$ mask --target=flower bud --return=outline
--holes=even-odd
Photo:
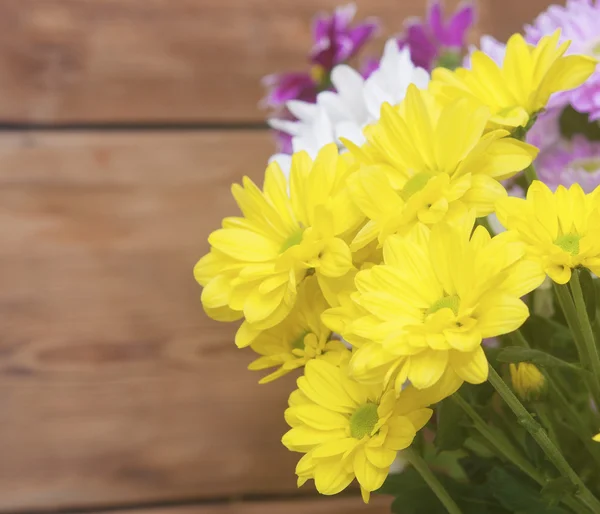
[[[542,395],[546,388],[546,381],[544,376],[536,366],[530,363],[524,362],[516,364],[510,364],[510,371],[512,384],[514,390],[521,399],[525,401],[538,400]]]

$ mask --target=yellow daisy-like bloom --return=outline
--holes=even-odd
[[[291,394],[285,417],[292,429],[283,436],[282,442],[290,450],[305,453],[297,465],[298,485],[303,485],[308,479],[314,479],[317,490],[324,495],[335,495],[344,489],[356,478],[360,485],[364,501],[368,502],[370,493],[381,487],[398,452],[410,446],[416,434],[430,419],[432,412],[429,406],[454,393],[462,383],[449,376],[444,379],[436,390],[419,391],[409,385],[397,396],[393,390],[384,390],[382,383],[370,386],[359,384],[348,376],[346,370],[321,360],[312,360],[305,366],[305,376],[298,379],[298,389]]]
[[[315,277],[309,277],[300,285],[296,303],[288,316],[279,324],[272,328],[262,332],[258,336],[251,344],[251,348],[261,356],[249,365],[249,370],[262,370],[277,367],[278,369],[261,379],[258,383],[265,383],[270,382],[292,371],[305,365],[310,359],[324,359],[337,366],[349,357],[346,347],[340,340],[331,340],[332,332],[321,322],[320,315],[329,307],[318,285]]]
[[[344,338],[358,347],[351,360],[350,369],[353,376],[362,383],[394,382],[398,392],[407,379],[418,389],[434,387],[447,370],[467,382],[476,384],[485,381],[488,375],[488,363],[481,345],[482,339],[506,334],[519,328],[529,316],[528,308],[520,298],[541,284],[544,277],[536,263],[524,260],[525,245],[504,234],[492,238],[484,227],[478,226],[469,238],[474,224],[472,218],[459,225],[438,224],[433,229],[416,232],[407,237],[389,236],[384,245],[384,264],[359,272],[355,280],[358,291],[351,297],[365,314],[352,320],[342,312],[344,308],[328,312],[324,318],[328,323],[337,313]]]
[[[579,266],[584,266],[596,274],[600,274],[600,188],[586,195],[578,183],[567,189],[560,185],[554,194],[546,185],[539,181],[534,181],[528,190],[526,199],[508,198],[501,199],[497,204],[497,214],[500,221],[514,238],[527,244],[527,253],[554,282],[564,284],[570,280],[572,270]]]
[[[524,362],[516,364],[510,363],[510,372],[513,388],[522,400],[534,400],[539,399],[546,387],[546,380],[544,376],[534,364]]]
[[[349,172],[348,158],[338,156],[336,144],[323,147],[314,162],[304,151],[293,156],[289,189],[284,176],[277,164],[272,164],[266,169],[263,192],[246,176],[242,185],[235,184],[231,190],[244,216],[224,218],[222,228],[209,235],[210,252],[197,263],[194,272],[197,281],[204,286],[202,302],[207,314],[217,320],[228,321],[245,317],[245,321],[237,332],[236,343],[239,347],[248,346],[261,331],[273,327],[285,319],[295,304],[298,285],[312,272],[328,291],[334,287],[328,283],[344,276],[353,268],[351,252],[345,239],[356,230],[363,218],[351,201],[346,186],[346,178]]]
[[[471,58],[471,69],[459,68],[453,71],[437,67],[433,72],[430,89],[440,101],[447,103],[459,98],[470,97],[491,108],[490,127],[505,127],[512,129],[521,126],[526,127],[533,115],[544,109],[553,93],[569,90],[578,87],[588,79],[594,71],[597,61],[592,57],[580,55],[563,56],[571,43],[569,40],[559,45],[560,32],[558,29],[554,34],[543,37],[535,47],[528,45],[521,35],[515,34],[508,41],[505,55],[501,68],[482,51],[475,51]]]
[[[489,119],[489,109],[466,99],[458,100],[443,108],[431,100],[429,94],[411,85],[403,102],[397,107],[383,104],[380,121],[364,130],[368,143],[359,148],[347,143],[358,170],[348,181],[353,200],[369,220],[352,241],[351,248],[355,251],[378,238],[381,245],[388,235],[395,233],[407,233],[418,224],[431,225],[460,216],[470,209],[474,209],[477,216],[485,216],[493,211],[495,201],[507,193],[498,181],[508,178],[530,165],[537,154],[536,148],[510,137],[506,130],[497,130],[483,135]]]

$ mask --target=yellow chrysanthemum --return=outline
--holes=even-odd
[[[231,190],[244,217],[231,217],[223,220],[222,228],[212,233],[208,239],[212,250],[197,263],[194,271],[197,281],[203,286],[202,303],[208,315],[218,320],[228,321],[246,317],[236,336],[236,344],[241,347],[249,345],[261,331],[271,328],[285,319],[295,304],[298,286],[308,274],[314,273],[325,291],[333,289],[329,282],[345,276],[353,267],[351,252],[345,239],[361,224],[362,216],[352,203],[345,185],[349,170],[348,159],[338,155],[336,144],[323,147],[314,162],[304,151],[293,155],[289,190],[284,176],[277,164],[271,164],[266,171],[263,192],[246,176],[242,186],[235,184]]]
[[[487,379],[488,364],[481,345],[482,339],[508,333],[520,327],[529,315],[528,308],[520,298],[541,284],[545,277],[536,264],[523,259],[525,246],[504,234],[491,238],[486,229],[479,225],[470,237],[473,225],[472,218],[459,225],[439,224],[404,237],[396,235],[388,238],[384,245],[384,264],[358,273],[355,281],[358,291],[351,297],[364,313],[353,320],[343,314],[344,306],[326,313],[324,320],[335,325],[337,316],[345,339],[359,347],[351,359],[350,368],[353,376],[363,383],[380,383],[395,380],[395,387],[398,392],[407,379],[418,389],[433,387],[448,370],[467,382],[480,383]]]
[[[436,390],[419,391],[409,385],[397,396],[393,390],[384,391],[382,383],[366,386],[351,379],[344,368],[340,368],[322,360],[307,362],[304,376],[298,379],[298,389],[291,394],[285,417],[292,429],[284,435],[282,442],[290,450],[305,453],[297,465],[298,485],[303,485],[308,479],[314,479],[317,490],[324,495],[335,495],[344,489],[356,478],[360,485],[364,501],[368,502],[370,493],[381,487],[398,452],[410,446],[416,434],[430,419],[432,412],[429,406],[454,393],[462,383],[449,376],[444,379]]]
[[[491,108],[490,127],[507,127],[511,129],[521,126],[526,127],[533,115],[544,109],[553,93],[569,90],[581,85],[594,71],[597,61],[591,57],[580,55],[563,56],[570,44],[570,40],[559,45],[560,32],[558,29],[554,34],[543,37],[535,47],[527,44],[521,35],[515,34],[508,41],[505,55],[501,68],[483,51],[475,51],[471,58],[471,69],[459,68],[453,71],[437,67],[433,72],[430,88],[438,100],[447,103],[459,98],[470,97]]]
[[[537,149],[513,138],[504,129],[483,134],[489,119],[489,109],[465,99],[456,101],[443,108],[432,102],[428,94],[411,85],[403,102],[397,108],[384,103],[380,121],[364,130],[368,143],[359,148],[347,143],[359,170],[348,180],[352,198],[369,220],[352,241],[351,249],[355,251],[377,238],[381,244],[389,234],[406,233],[419,223],[430,225],[462,215],[469,209],[474,209],[478,217],[492,213],[495,201],[507,193],[498,181],[510,177],[530,164],[537,154]]]
[[[557,283],[564,284],[570,280],[572,269],[582,265],[596,274],[600,274],[600,188],[586,195],[578,183],[567,189],[560,185],[554,194],[543,182],[534,181],[529,188],[526,200],[512,197],[501,199],[497,204],[497,214],[500,221],[514,237],[527,245],[527,254],[534,259],[548,276]]]
[[[320,315],[329,307],[318,285],[315,277],[308,277],[299,287],[297,301],[289,315],[280,323],[274,327],[260,333],[252,343],[251,348],[261,356],[249,365],[249,370],[262,370],[277,367],[275,371],[261,379],[258,383],[267,383],[303,366],[311,359],[324,359],[337,366],[341,364],[343,360],[348,358],[348,352],[344,344],[340,340],[331,339],[332,333],[321,321]]]
[[[534,400],[539,398],[545,389],[546,385],[546,381],[544,376],[534,364],[524,362],[516,364],[510,363],[510,372],[513,388],[522,400]]]

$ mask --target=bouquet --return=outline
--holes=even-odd
[[[260,382],[265,384],[293,371],[299,378],[283,415],[290,428],[281,443],[300,456],[296,469],[299,487],[311,479],[321,495],[336,495],[357,481],[365,503],[373,493],[394,495],[393,513],[442,513],[600,513],[600,341],[599,291],[600,255],[600,83],[600,0],[569,0],[565,6],[553,6],[504,44],[484,35],[477,48],[466,45],[475,14],[472,5],[463,5],[447,19],[439,2],[431,3],[426,20],[408,20],[401,34],[388,40],[381,59],[355,60],[379,29],[377,20],[354,23],[355,7],[348,5],[315,19],[309,71],[268,76],[266,104],[272,109],[270,124],[276,133],[280,148],[267,165],[262,189],[246,177],[231,190],[242,214],[223,219],[222,226],[209,235],[210,251],[194,266],[195,279],[203,286],[202,303],[207,315],[221,322],[240,322],[234,344],[258,355],[248,368],[263,372]]]

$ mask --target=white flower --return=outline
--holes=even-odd
[[[429,81],[429,75],[424,69],[415,67],[411,60],[408,48],[400,50],[395,39],[390,39],[386,44],[379,68],[366,80],[355,70],[347,65],[338,65],[332,70],[331,80],[336,92],[325,91],[318,94],[316,104],[299,101],[290,101],[285,105],[298,121],[270,119],[268,124],[273,128],[292,135],[293,152],[306,151],[313,159],[323,146],[333,142],[337,143],[339,148],[344,149],[339,138],[344,138],[360,146],[365,141],[362,130],[365,126],[379,119],[381,106],[385,102],[395,105],[403,99],[409,84],[414,83],[420,88],[426,88]],[[277,154],[270,159],[277,161],[285,172],[289,172],[291,159],[289,155]]]

